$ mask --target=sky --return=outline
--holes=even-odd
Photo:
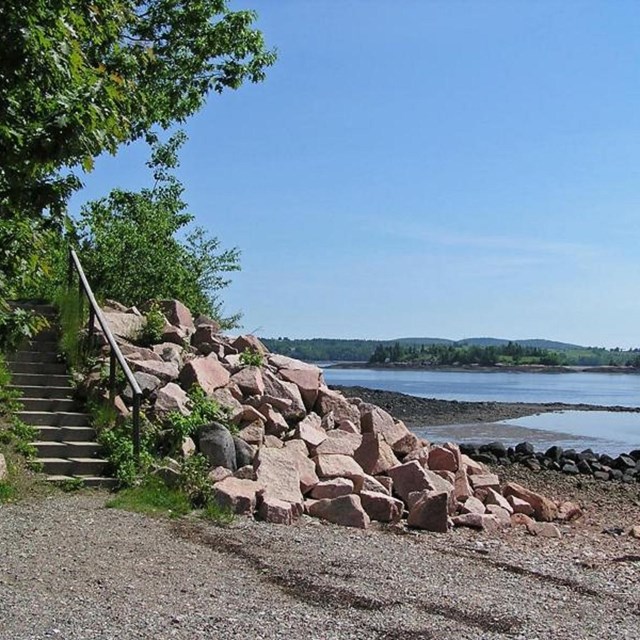
[[[223,293],[226,312],[243,311],[243,330],[266,337],[387,339],[424,336],[457,339],[486,336],[514,339],[545,338],[587,345],[628,348],[640,345],[640,2],[513,0],[234,0],[231,7],[255,9],[267,43],[278,50],[278,60],[262,83],[210,98],[205,108],[184,126],[189,138],[178,174],[195,221],[220,239],[223,247],[240,247],[242,270]],[[101,157],[70,208],[77,211],[82,201],[103,196],[114,186],[136,189],[149,184],[145,146],[135,143],[114,157]]]

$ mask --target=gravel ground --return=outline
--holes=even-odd
[[[381,640],[511,638],[542,639],[637,638],[640,619],[637,588],[640,583],[640,541],[627,535],[613,536],[601,532],[602,524],[640,524],[638,492],[619,496],[629,508],[620,516],[593,500],[600,490],[569,485],[557,489],[589,503],[589,513],[576,524],[563,526],[562,539],[536,539],[518,528],[496,536],[459,529],[447,535],[408,532],[402,528],[353,530],[306,519],[291,528],[241,519],[225,529],[191,518],[176,520],[160,519],[104,508],[107,493],[60,494],[27,503],[0,506],[0,638],[9,640],[44,639],[230,638],[353,639]],[[533,479],[545,486],[547,479]]]

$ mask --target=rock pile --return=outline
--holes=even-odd
[[[270,353],[255,336],[224,337],[215,322],[202,316],[194,321],[186,307],[177,301],[158,302],[166,318],[162,343],[146,349],[132,342],[145,322],[139,311],[111,303],[104,312],[145,395],[147,408],[158,420],[173,411],[189,414],[188,392],[195,384],[229,409],[234,433],[223,423],[202,425],[194,442],[187,438],[181,447],[185,457],[197,451],[208,458],[216,502],[240,514],[248,514],[272,522],[289,524],[304,513],[341,525],[365,528],[372,520],[395,524],[406,518],[407,526],[444,533],[452,526],[496,529],[514,524],[524,524],[533,534],[554,535],[558,530],[548,522],[572,511],[513,482],[501,487],[500,478],[452,444],[436,446],[416,437],[406,426],[379,407],[356,398],[349,399],[325,386],[321,369],[287,357]],[[126,390],[117,401],[123,412],[132,398]],[[246,350],[259,355],[260,364],[247,364]]]
[[[544,469],[558,471],[568,475],[588,475],[600,480],[615,480],[627,483],[640,482],[640,448],[615,457],[604,454],[596,454],[590,448],[579,452],[573,449],[564,449],[559,446],[551,446],[545,452],[537,451],[531,443],[523,442],[513,447],[507,447],[500,441],[481,445],[475,444],[460,444],[461,451],[476,461],[492,465],[520,463],[534,471]]]

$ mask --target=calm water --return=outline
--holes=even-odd
[[[640,375],[628,374],[584,373],[555,373],[483,372],[457,371],[412,371],[357,369],[324,369],[327,384],[365,387],[399,392],[420,397],[465,401],[530,402],[536,403],[559,402],[573,404],[585,403],[594,405],[635,407],[640,406]]]
[[[466,401],[530,402],[538,403],[555,402],[609,406],[640,407],[640,376],[628,374],[576,373],[559,374],[502,372],[403,371],[358,369],[325,369],[325,378],[328,384],[365,387],[399,392],[421,397]],[[537,415],[496,423],[439,426],[413,429],[419,436],[433,441],[482,442],[499,440],[510,446],[528,439],[540,450],[556,444],[581,450],[589,447],[598,452],[614,455],[640,447],[640,413],[565,411]]]

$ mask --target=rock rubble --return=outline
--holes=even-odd
[[[493,530],[520,524],[536,535],[555,535],[559,530],[550,523],[560,515],[575,512],[515,483],[504,484],[474,455],[452,443],[437,446],[417,437],[404,424],[379,407],[327,388],[320,368],[269,352],[256,336],[225,337],[216,323],[201,316],[194,321],[187,308],[177,301],[158,301],[166,320],[163,343],[146,349],[134,343],[143,323],[137,310],[114,305],[104,310],[128,362],[145,390],[145,411],[162,421],[170,411],[189,413],[188,391],[196,385],[228,409],[231,422],[202,425],[193,441],[183,443],[182,454],[202,453],[208,461],[216,502],[237,512],[279,524],[291,524],[304,513],[344,526],[365,528],[373,521],[395,524],[404,521],[410,527],[444,533],[456,526]],[[118,403],[124,413],[131,394],[123,393]],[[249,350],[253,358],[241,356]]]

